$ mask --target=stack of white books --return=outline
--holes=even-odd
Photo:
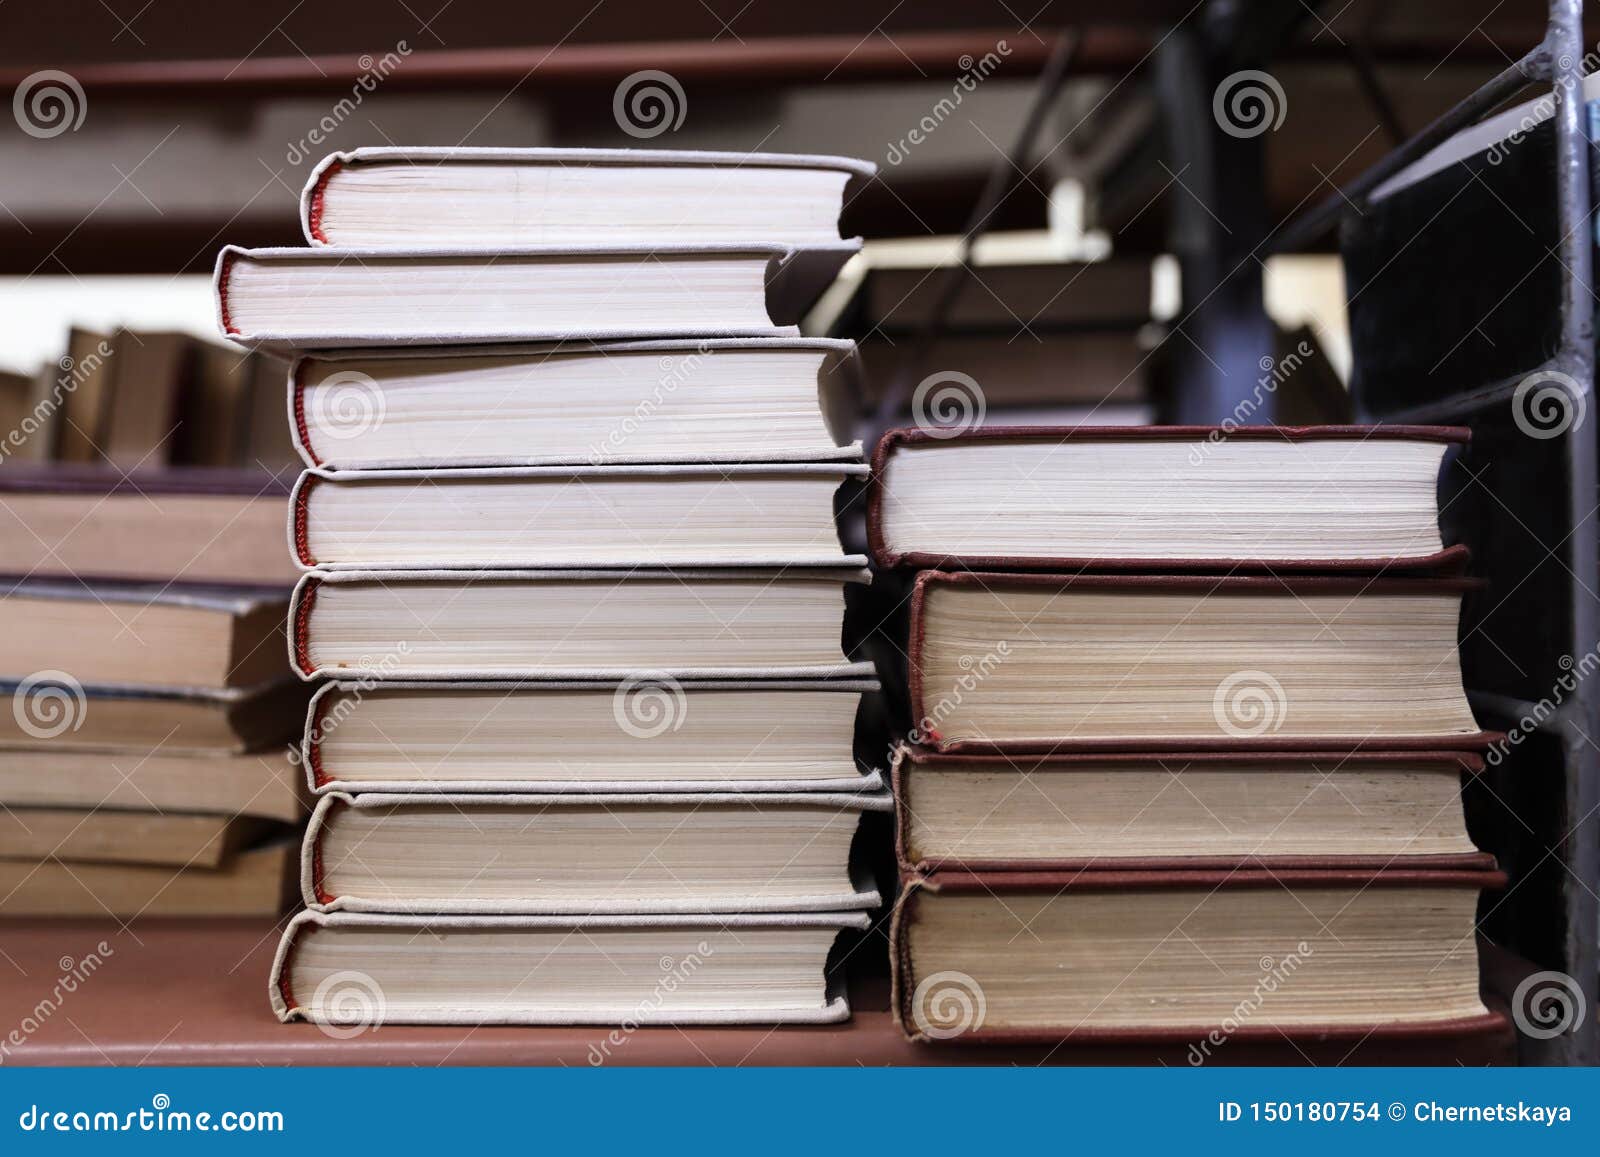
[[[866,581],[865,558],[844,553],[834,522],[835,494],[867,472],[850,432],[852,344],[800,338],[792,325],[860,244],[837,237],[845,187],[873,166],[840,158],[621,150],[372,150],[331,156],[314,171],[302,201],[308,249],[223,250],[215,271],[219,323],[233,340],[297,351],[288,391],[293,436],[308,466],[291,500],[290,541],[304,574],[289,613],[290,658],[302,678],[319,681],[301,752],[317,803],[301,858],[304,911],[288,926],[269,988],[279,1017],[326,1023],[704,1023],[829,1021],[849,1015],[835,969],[841,930],[864,928],[880,896],[851,866],[863,813],[891,808],[880,775],[856,755],[856,717],[877,683],[843,650],[844,584]]]

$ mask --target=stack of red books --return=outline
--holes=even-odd
[[[912,728],[894,763],[902,887],[893,922],[896,1015],[913,1039],[1188,1041],[1196,1065],[1222,1053],[1231,1039],[1467,1035],[1506,1029],[1480,998],[1475,923],[1479,894],[1505,882],[1467,832],[1460,791],[1495,738],[1479,729],[1465,696],[1456,644],[1467,551],[1440,538],[1439,471],[1467,432],[1441,428],[989,428],[959,433],[944,429],[890,431],[876,450],[869,531],[878,566],[916,568],[908,652]]]

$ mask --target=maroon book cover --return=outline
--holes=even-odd
[[[916,971],[908,939],[921,905],[941,895],[983,894],[998,904],[1028,894],[1056,896],[1072,891],[1109,891],[1131,896],[1139,891],[1183,889],[1207,895],[1223,889],[1287,889],[1299,893],[1318,888],[1434,887],[1477,891],[1503,888],[1506,881],[1489,860],[1481,866],[1446,869],[1257,868],[1253,869],[984,872],[942,872],[905,879],[891,920],[892,1004],[897,1023],[912,1041],[937,1043],[948,1038],[925,1031],[916,1018],[914,1004],[922,978]],[[1293,1039],[1309,1042],[1336,1040],[1459,1038],[1503,1034],[1509,1030],[1505,1014],[1487,1008],[1481,1015],[1429,1020],[1310,1024],[1286,1028],[1242,1020],[1227,1032],[1228,1039],[1242,1041]],[[1026,1044],[1116,1044],[1194,1041],[1206,1037],[1207,1027],[1194,1025],[1119,1027],[1081,1025],[986,1027],[980,1016],[968,1015],[958,1038],[961,1043]],[[1061,983],[1072,984],[1070,976],[1062,973]],[[966,976],[969,989],[978,982]]]

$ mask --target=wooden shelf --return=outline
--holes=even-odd
[[[279,1025],[267,1006],[267,974],[281,924],[256,920],[145,920],[124,928],[111,921],[0,920],[0,969],[8,978],[0,990],[0,1023],[27,1038],[20,1044],[4,1040],[6,1065],[557,1065],[581,1067],[597,1064],[714,1065],[1158,1064],[1188,1066],[1186,1046],[1116,1047],[1073,1045],[1027,1049],[953,1045],[919,1046],[907,1042],[890,1020],[887,985],[879,978],[853,984],[854,1019],[844,1025],[816,1027],[642,1028],[599,1053],[611,1030],[603,1027],[514,1028],[433,1028],[387,1025],[349,1039],[333,1039],[312,1025]],[[1513,1043],[1508,1039],[1389,1043],[1379,1048],[1340,1042],[1223,1045],[1211,1064],[1484,1064],[1510,1061]],[[59,976],[103,943],[103,963],[30,1032],[38,1001],[51,996]]]

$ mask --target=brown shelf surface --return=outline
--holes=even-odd
[[[282,922],[243,920],[144,920],[123,928],[111,920],[0,920],[0,1027],[7,1065],[527,1065],[590,1066],[610,1030],[604,1027],[513,1027],[445,1028],[386,1025],[349,1039],[332,1039],[314,1026],[278,1024],[268,1006],[265,981]],[[906,1041],[891,1021],[886,983],[867,979],[852,986],[853,1020],[842,1025],[817,1027],[641,1028],[611,1047],[603,1064],[710,1065],[1162,1064],[1188,1066],[1186,1046],[1110,1047],[1087,1045],[1017,1048],[948,1044],[921,1047]],[[1513,1055],[1510,1038],[1394,1042],[1291,1042],[1224,1045],[1211,1063],[1285,1065],[1507,1063]],[[41,1017],[40,1000],[54,1000],[57,981],[94,952],[103,962]]]

